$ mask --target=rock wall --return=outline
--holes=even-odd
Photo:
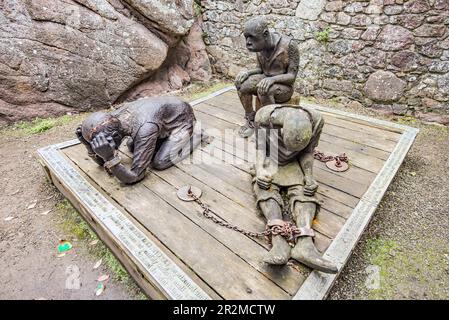
[[[265,15],[271,23],[272,28],[294,38],[298,43],[301,55],[300,69],[296,90],[304,95],[322,98],[344,97],[367,106],[398,114],[409,114],[449,124],[449,0],[357,0],[337,1],[315,0],[244,0],[222,1],[202,0],[205,40],[214,70],[232,78],[243,68],[247,68],[255,63],[255,56],[246,52],[242,30],[243,22],[253,15]]]
[[[22,119],[31,119],[38,116],[56,115],[75,110],[80,111],[106,107],[117,101],[134,98],[144,94],[153,94],[181,88],[184,84],[192,80],[207,81],[211,78],[211,69],[202,39],[202,33],[194,11],[193,0],[0,0],[0,122],[9,122]]]

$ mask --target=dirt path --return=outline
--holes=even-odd
[[[8,129],[2,133],[0,144],[0,183],[2,187],[0,197],[0,271],[0,299],[133,299],[142,297],[141,293],[105,250],[92,249],[89,245],[92,236],[85,236],[86,230],[78,215],[71,210],[59,192],[47,181],[35,154],[38,148],[73,138],[73,129],[81,121],[82,115],[67,119],[63,124],[39,134],[30,134],[20,130]],[[414,145],[384,198],[366,232],[357,246],[350,260],[330,294],[329,299],[449,299],[449,178],[449,129],[413,121],[409,125],[418,126],[421,131]],[[113,276],[102,296],[95,296],[96,280],[101,273]],[[58,257],[57,246],[60,239],[70,240],[74,247],[64,257]],[[68,289],[72,279],[77,277],[78,269],[81,289]],[[109,261],[96,270],[92,268],[100,256]],[[376,115],[364,109],[351,109],[357,113]],[[33,208],[27,208],[37,201]],[[5,221],[10,216],[13,220]]]
[[[97,286],[97,279],[102,273],[114,276],[110,269],[103,266],[96,270],[92,269],[97,258],[87,253],[88,244],[78,239],[64,228],[68,218],[62,215],[68,212],[61,206],[64,197],[51,185],[47,182],[43,171],[37,160],[36,152],[38,148],[73,138],[73,129],[79,119],[74,119],[64,125],[53,128],[42,134],[25,134],[20,130],[16,132],[10,131],[2,135],[0,146],[0,182],[2,191],[0,195],[0,271],[0,299],[128,299],[137,297],[138,291],[113,279],[108,282],[104,293],[97,297],[95,293]],[[57,247],[61,239],[70,240],[74,247],[63,257],[59,257]],[[81,285],[77,290],[78,278]],[[35,207],[27,209],[35,203]],[[12,220],[6,219],[13,216]],[[44,215],[48,210],[52,210]]]
[[[449,128],[417,121],[412,118],[391,117],[387,120],[398,121],[419,128],[420,132],[415,142],[375,213],[372,220],[329,296],[330,299],[449,299],[449,132]],[[352,112],[383,118],[379,115],[364,109],[353,109]]]
[[[42,147],[68,140],[74,139],[74,130],[87,114],[46,120],[33,124],[27,123],[20,129],[8,127],[0,131],[0,222],[0,299],[141,299],[146,298],[132,279],[100,240],[95,246],[89,245],[96,237],[79,215],[56,188],[48,182],[39,162],[36,151]],[[215,79],[207,89],[200,84],[191,85],[183,91],[170,93],[184,96],[188,100],[196,99],[230,84]],[[98,276],[106,274],[111,277],[104,292],[99,296],[95,295]],[[59,258],[57,247],[61,239],[70,241],[74,247],[64,256]],[[99,259],[103,260],[100,268],[94,271],[93,267]],[[45,130],[41,133],[30,133],[34,130]],[[80,289],[67,289],[79,285]]]

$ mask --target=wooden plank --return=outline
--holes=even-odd
[[[327,185],[326,181],[322,181],[318,179],[319,187],[317,193],[326,197],[340,202],[343,204],[353,208],[356,206],[359,200],[357,197],[351,195]],[[249,166],[245,165],[235,164],[233,165],[239,168],[249,174]],[[230,183],[234,181],[235,177],[230,176],[226,179]],[[330,208],[325,208],[331,211],[333,210]]]
[[[328,188],[324,189],[324,193],[331,196],[336,194],[335,199],[341,202],[336,204],[326,205],[330,202],[326,201],[323,203],[323,207],[327,207],[327,209],[334,212],[331,207],[336,206],[340,209],[343,207],[345,210],[335,210],[338,215],[345,217],[348,215],[348,207],[343,204],[345,200],[344,196],[339,195]],[[241,182],[246,177],[234,179],[234,174],[226,178],[226,181],[239,189]],[[354,198],[349,198],[348,204],[353,207],[357,204],[358,200]],[[235,166],[242,170],[247,171],[248,167],[240,164]],[[214,120],[212,116],[207,116],[212,119],[207,119],[207,123],[212,123]],[[374,176],[367,172],[363,175],[366,178]],[[375,164],[377,165],[374,170],[381,166],[380,162]],[[358,170],[359,171],[354,173],[359,173],[359,172],[363,170]],[[352,183],[347,184],[351,187]],[[236,177],[240,176],[237,173]],[[357,171],[358,168],[353,169]],[[339,176],[343,175],[341,172]],[[327,200],[330,198],[324,198]],[[362,188],[366,189],[365,187]]]
[[[355,176],[362,180],[363,184],[362,188],[355,188],[356,192],[351,194],[360,196],[360,190],[366,190],[366,188],[369,184],[371,179],[373,179],[375,175],[372,173],[378,172],[382,166],[384,162],[381,160],[363,155],[356,154],[356,156],[351,156],[350,160],[352,164],[350,171],[343,173],[336,173],[336,175],[342,178],[351,180],[351,177]],[[236,154],[235,151],[233,154],[232,146],[228,145],[229,148],[223,149],[220,139],[215,139],[214,144],[209,147],[215,146],[231,155]],[[324,141],[320,141],[320,145],[325,152],[328,153],[329,148],[334,151],[338,148],[332,144],[328,143]],[[360,185],[360,181],[355,181],[355,183],[342,183],[342,186],[349,188],[353,188]],[[248,140],[245,146],[249,149],[255,149],[254,143]],[[371,171],[360,169],[357,165],[363,166]],[[315,166],[319,166],[317,160]],[[239,187],[238,185],[234,185],[235,187]],[[213,122],[209,120],[208,123]],[[325,169],[325,170],[330,172],[329,170]],[[202,149],[204,150],[208,147]]]
[[[322,113],[326,123],[332,124],[332,125],[349,129],[358,132],[365,134],[369,133],[371,135],[378,136],[382,138],[396,142],[400,139],[400,133],[390,131],[376,127],[371,126],[367,124],[362,124],[342,118],[330,113]],[[236,100],[228,101],[218,98],[208,100],[201,103],[207,105],[229,112],[239,115],[240,119],[238,123],[242,123],[244,115],[244,111],[240,101]]]
[[[340,273],[350,256],[353,249],[363,233],[382,198],[409,150],[418,132],[417,128],[406,128],[406,129],[394,150],[382,169],[349,218],[346,222],[342,230],[328,248],[324,255],[328,259],[336,264],[339,268]],[[334,275],[313,271],[298,291],[293,299],[303,300],[318,299],[324,299],[338,276],[338,273]]]
[[[352,141],[338,137],[338,136],[333,135],[323,132],[320,137],[320,141],[321,141],[337,145],[344,151],[340,151],[339,154],[344,152],[348,154],[361,154],[383,160],[387,160],[390,154],[390,152],[385,151],[367,146],[356,141]],[[325,128],[322,129],[326,132]]]
[[[318,251],[322,254],[326,251],[332,242],[332,239],[322,234],[316,230],[315,229],[315,234],[314,243]]]
[[[65,151],[72,161],[76,162],[84,171],[89,176],[95,181],[118,202],[122,205],[155,236],[178,257],[188,265],[192,270],[221,296],[226,299],[288,299],[289,295],[283,290],[265,277],[209,234],[205,232],[175,208],[171,206],[141,183],[127,187],[125,193],[115,178],[110,178],[97,168],[91,160],[86,160],[81,151],[71,147]],[[216,270],[229,270],[224,277],[217,277]],[[195,241],[185,241],[182,239],[189,239],[195,234]]]
[[[129,220],[126,214],[108,201],[104,194],[97,191],[84,176],[73,167],[55,146],[39,149],[39,154],[52,177],[52,181],[68,198],[92,226],[123,264],[149,296],[155,299],[169,298],[178,299],[207,299],[211,297],[201,288],[164,252],[154,243],[152,239],[135,226],[135,221]],[[205,290],[210,294],[212,290]],[[144,249],[141,244],[145,244]]]
[[[165,199],[171,205],[181,211],[203,229],[229,248],[240,257],[253,267],[285,290],[290,294],[294,294],[297,290],[304,279],[302,275],[287,267],[278,267],[274,268],[263,263],[263,256],[269,248],[264,239],[256,240],[243,235],[218,225],[202,217],[202,210],[196,203],[186,203],[179,200],[175,194],[176,190],[185,185],[193,185],[199,187],[203,192],[202,201],[212,206],[212,210],[217,213],[220,220],[227,221],[251,231],[264,231],[265,223],[257,212],[249,212],[246,210],[235,210],[236,205],[222,196],[207,185],[200,182],[185,172],[178,170],[171,170],[171,175],[166,171],[155,171],[144,183],[157,194]],[[247,222],[248,218],[256,218],[261,223],[256,228],[253,224]],[[171,187],[174,192],[165,192]],[[251,213],[250,217],[247,213]]]
[[[241,192],[232,187],[237,186],[245,191],[252,190],[251,176],[241,171],[231,173],[226,171],[230,166],[224,162],[220,166],[211,166],[209,174],[202,173],[198,175],[199,168],[195,166],[178,164],[177,166],[187,172],[200,181],[216,190],[230,199],[235,201],[246,208],[251,208],[255,211],[255,205],[254,196],[240,198]],[[317,230],[327,236],[333,238],[339,231],[345,220],[331,212],[325,209],[323,209],[321,214],[317,215]],[[355,182],[350,184],[341,177],[335,176],[329,183],[341,184],[344,186],[348,185],[353,186],[352,192],[356,193],[360,193],[359,189],[367,189],[365,187]],[[224,207],[227,207],[226,203],[214,201],[214,203],[223,203]],[[208,167],[208,165],[203,163],[200,168]],[[329,206],[336,206],[334,200]],[[179,178],[179,172],[174,176]],[[219,168],[225,169],[221,173]],[[317,177],[322,176],[318,173]],[[155,174],[164,174],[155,172]],[[361,195],[365,192],[362,190]],[[172,181],[176,181],[174,178]],[[193,153],[198,154],[199,152]]]
[[[237,125],[242,125],[245,121],[243,117],[242,116],[227,110],[221,109],[206,103],[202,103],[194,107],[195,112],[200,112],[205,113],[225,121],[233,123]]]
[[[406,130],[406,126],[401,125],[391,122],[369,117],[353,114],[336,109],[327,107],[320,106],[315,104],[306,103],[304,104],[314,108],[320,111],[325,115],[327,114],[335,118],[341,119],[349,122],[363,125],[369,127],[377,128],[383,130],[399,134],[401,134]]]
[[[321,183],[324,181],[327,186],[325,189],[320,188],[318,192],[329,197],[341,202],[345,203],[350,206],[355,207],[357,203],[357,194],[360,198],[361,190],[366,190],[369,181],[365,180],[364,185],[352,179],[348,179],[348,177],[344,177],[343,174],[331,176],[331,180],[328,182],[326,175],[334,173],[319,167],[316,171],[321,173],[317,176],[317,181]],[[248,192],[249,189],[243,190],[246,184],[241,182],[248,180],[249,173],[249,166],[245,164],[234,163],[233,166],[245,172],[240,173],[233,170],[232,178],[226,177],[221,177],[227,180],[225,181],[228,183],[244,192]],[[325,201],[322,206],[342,216],[346,216],[346,213],[337,213],[341,211],[336,212],[331,208],[334,206],[341,207],[341,204],[331,204],[327,201]],[[356,170],[355,174],[359,173],[360,169],[354,167],[350,170]],[[316,161],[315,166],[323,165],[317,161]],[[340,193],[348,193],[349,197],[342,194]],[[234,173],[236,177],[240,177],[240,179],[234,179]],[[363,177],[370,178],[366,173]],[[343,191],[338,189],[339,184]],[[332,187],[333,191],[328,187]],[[347,210],[343,210],[343,212],[347,212]],[[351,195],[351,188],[353,193]]]
[[[320,198],[322,199],[321,207],[341,217],[346,219],[349,217],[353,210],[353,208],[347,205],[337,201],[322,194],[320,194]]]
[[[242,106],[241,105],[240,100],[239,102],[225,101],[221,100],[219,101],[212,99],[209,100],[204,102],[205,104],[216,107],[222,109],[226,111],[232,112],[243,117],[244,115],[244,111]]]
[[[389,141],[385,142],[380,140],[375,143],[376,147],[372,147],[359,142],[354,141],[354,136],[349,136],[347,135],[342,138],[334,133],[339,130],[346,130],[339,127],[334,127],[325,124],[320,141],[322,145],[337,145],[342,147],[337,153],[339,154],[345,152],[354,156],[357,161],[361,157],[365,160],[363,161],[358,161],[357,164],[362,165],[366,163],[365,159],[371,157],[370,156],[384,160],[388,159],[389,152],[376,148],[385,145],[388,149],[393,142]],[[237,130],[242,121],[239,121],[239,116],[230,112],[226,112],[218,108],[209,106],[204,103],[196,106],[197,119],[217,129],[230,129]],[[373,159],[374,167],[380,169],[383,164],[383,161],[378,161],[378,159]],[[215,117],[223,121],[216,121]],[[368,136],[367,140],[371,140],[372,138]],[[242,138],[236,137],[237,140]],[[248,141],[255,141],[252,139]],[[230,124],[231,120],[233,124]]]
[[[381,169],[385,162],[385,161],[380,159],[365,155],[365,154],[354,152],[346,152],[347,157],[348,155],[350,165],[352,165],[372,173],[378,173]],[[338,155],[345,152],[345,148],[340,146],[336,144],[330,143],[323,139],[319,141],[317,149],[326,154],[333,155]],[[345,173],[350,174],[350,170]]]
[[[407,126],[395,123],[366,116],[359,115],[343,111],[333,108],[322,106],[314,103],[302,102],[301,101],[301,105],[310,107],[336,118],[355,123],[392,132],[401,134],[407,130]],[[220,97],[217,96],[207,100],[207,103],[211,104],[215,104],[219,103],[223,100],[226,101],[226,105],[230,106],[235,105],[237,106],[241,104],[236,91],[235,87],[230,86],[225,90],[221,93]]]
[[[381,139],[377,137],[366,134],[355,132],[346,128],[329,125],[325,124],[325,128],[323,128],[323,131],[331,135],[355,142],[369,146],[373,148],[385,151],[390,152],[395,148],[396,142],[388,140]]]
[[[396,132],[392,132],[387,130],[359,123],[345,119],[337,117],[332,114],[322,113],[323,117],[326,122],[339,127],[346,128],[350,130],[364,134],[368,134],[374,136],[376,136],[389,141],[398,142],[400,138],[401,134]]]
[[[194,165],[186,165],[178,164],[175,166],[183,170],[183,172],[174,168],[164,171],[154,171],[151,175],[156,175],[178,188],[190,184],[198,186],[204,191],[213,188],[230,199],[236,199],[230,194],[235,194],[236,189],[227,187],[219,188],[223,183],[223,179],[227,180],[231,177],[239,183],[243,180],[247,180],[244,189],[251,191],[250,176],[242,171],[235,173],[222,175],[209,176],[202,174],[198,175],[199,168]],[[322,236],[323,235],[333,238],[338,232],[344,223],[343,219],[324,209],[317,215],[314,226],[320,234],[316,238],[317,247],[323,247],[324,251],[330,243],[330,239]],[[221,212],[220,216],[225,217],[224,221],[231,221],[240,225],[242,222],[238,219],[245,215],[245,211],[241,214],[238,209],[232,208],[234,205],[225,199],[215,197],[214,193],[208,192],[208,195],[214,195],[205,202],[219,205],[214,210]],[[231,244],[231,249],[246,260],[248,255],[240,252],[243,245],[239,239],[235,239],[237,243],[233,247]],[[256,216],[254,198],[252,197],[239,204],[247,208],[253,208],[251,215]],[[260,270],[256,264],[261,261],[259,257],[253,257],[249,264],[256,265],[256,269]],[[177,207],[180,205],[178,199],[172,199],[173,205]],[[238,213],[232,217],[226,214],[226,209],[230,209],[231,213]],[[263,228],[264,222],[259,226],[254,226],[250,225],[246,228]],[[159,184],[151,183],[152,189]],[[187,173],[193,176],[193,179],[187,176]],[[237,236],[230,235],[230,237],[236,238]],[[196,150],[194,154],[200,153]],[[132,156],[128,152],[127,156]],[[213,231],[214,235],[218,231]],[[201,167],[206,166],[203,163]],[[229,167],[229,165],[223,165]]]
[[[348,179],[342,176],[336,175],[332,172],[326,171],[318,167],[313,172],[314,176],[317,181],[325,181],[327,185],[353,196],[359,198],[364,194],[371,182],[372,181],[361,181],[359,182]]]
[[[338,216],[325,209],[321,208],[315,218],[313,222],[313,228],[317,231],[330,238],[331,239],[335,238],[345,223],[346,219]]]
[[[204,163],[199,166],[180,163],[177,167],[187,172],[197,179],[210,186],[215,190],[243,206],[249,203],[254,203],[254,198],[252,194],[251,176],[232,166],[223,162],[223,164],[217,165]],[[237,176],[237,174],[243,178],[240,180],[233,180],[237,182],[234,184],[229,183],[227,178],[230,176]],[[201,152],[197,152],[198,155]],[[251,209],[253,206],[249,206]]]
[[[370,184],[375,178],[377,174],[367,171],[355,166],[351,166],[349,171],[343,172],[337,172],[333,171],[327,167],[325,163],[319,161],[315,161],[314,164],[314,171],[318,168],[338,176],[343,177],[349,180],[358,182],[361,181],[368,182],[369,180]]]

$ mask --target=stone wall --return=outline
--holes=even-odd
[[[449,0],[357,0],[337,1],[315,0],[244,0],[222,1],[202,0],[204,37],[214,70],[232,78],[243,68],[250,68],[255,62],[255,54],[249,54],[245,48],[242,27],[245,20],[254,15],[265,15],[270,22],[272,28],[294,38],[298,43],[301,55],[300,70],[297,82],[297,91],[303,95],[324,98],[344,97],[370,107],[398,114],[410,114],[441,122],[449,122]]]

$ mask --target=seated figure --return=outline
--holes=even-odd
[[[131,184],[142,180],[148,167],[158,170],[163,170],[173,165],[188,156],[201,142],[201,134],[194,134],[195,118],[192,107],[187,103],[175,97],[149,97],[126,103],[118,109],[109,113],[97,112],[89,116],[76,130],[77,137],[85,146],[90,157],[125,184]],[[128,137],[127,145],[129,150],[134,154],[132,164],[129,169],[120,163],[120,159],[117,154],[117,150],[125,137]]]
[[[255,114],[259,108],[270,104],[279,103],[285,103],[290,100],[294,92],[294,83],[298,72],[299,64],[299,52],[296,44],[288,37],[275,32],[270,32],[266,20],[262,17],[257,17],[248,21],[245,26],[244,33],[246,41],[246,46],[249,51],[257,53],[257,69],[242,72],[236,77],[235,84],[242,104],[245,111],[246,124],[241,127],[239,133],[243,137],[248,137],[252,135],[254,131],[254,118]],[[256,96],[256,108],[253,107],[253,96]]]
[[[254,190],[259,208],[267,220],[267,227],[284,226],[287,222],[283,216],[284,208],[290,212],[300,233],[292,250],[286,239],[280,235],[272,236],[272,248],[263,260],[268,264],[281,265],[287,263],[290,257],[316,270],[329,273],[336,273],[337,269],[332,263],[324,259],[317,250],[313,242],[314,232],[312,228],[312,222],[319,207],[319,202],[315,194],[318,186],[313,176],[313,152],[318,143],[324,122],[321,116],[317,111],[304,107],[289,105],[270,105],[264,107],[257,112],[255,119],[257,149],[256,163],[254,169]],[[281,194],[284,190],[288,199],[288,204],[284,205],[284,200]]]

